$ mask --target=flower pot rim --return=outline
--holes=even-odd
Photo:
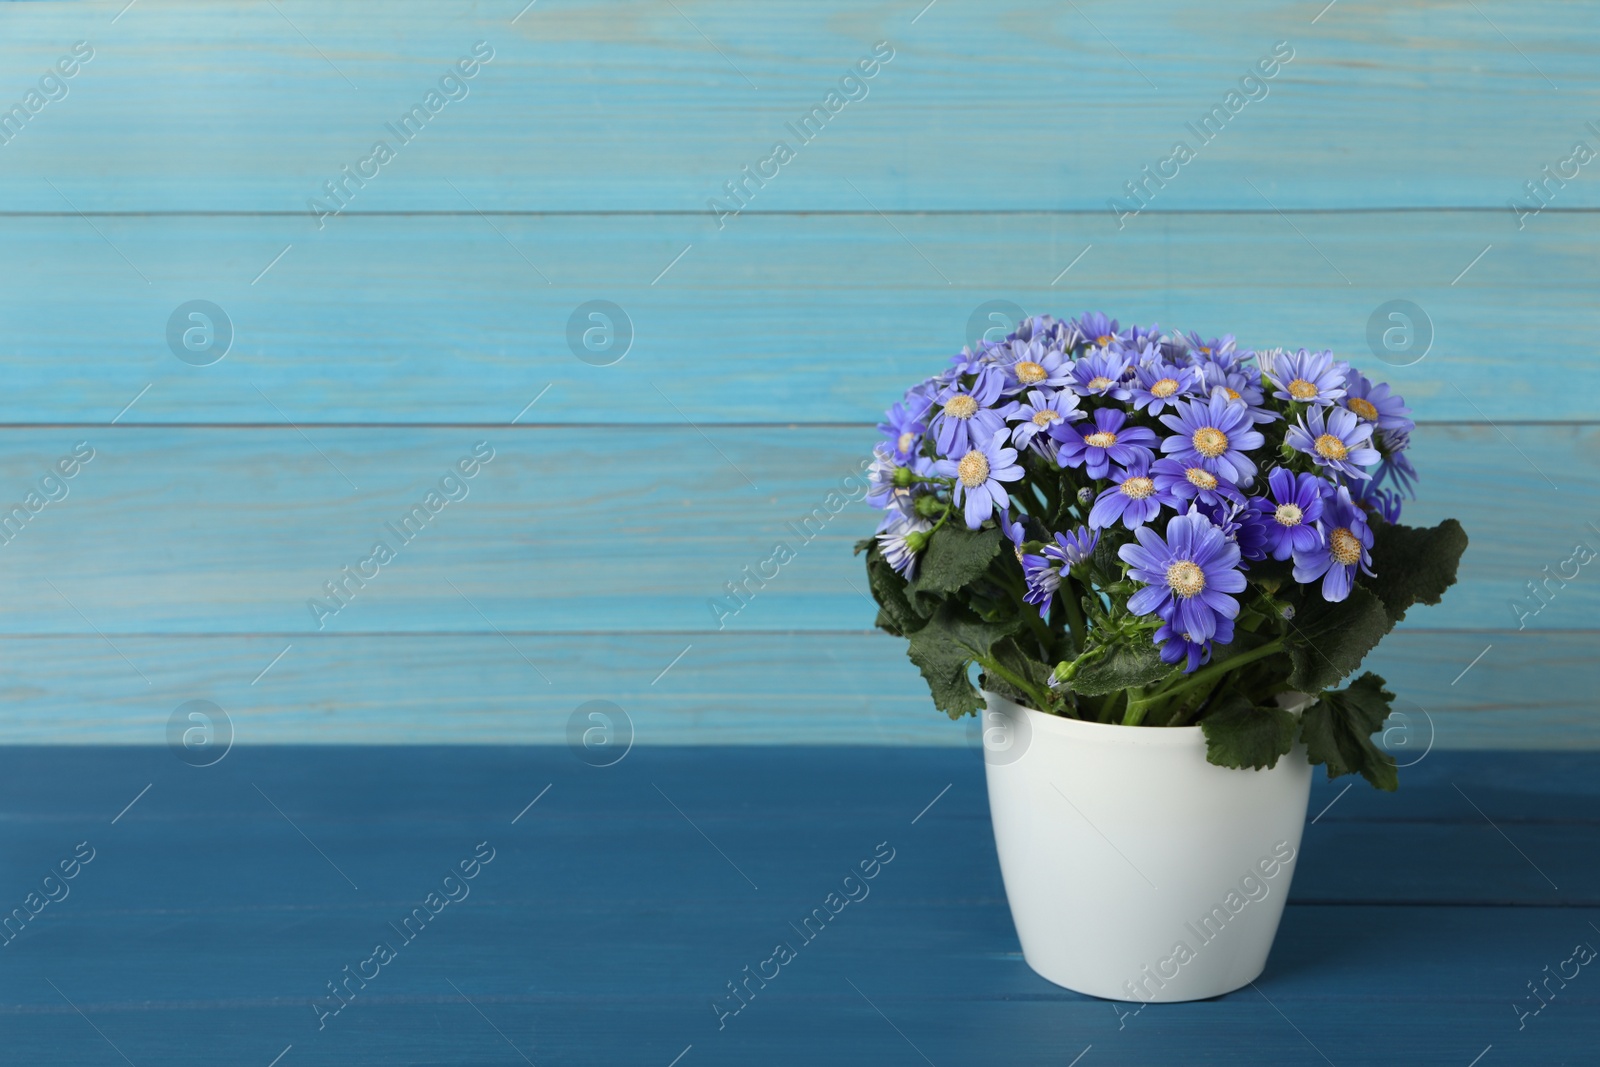
[[[1204,745],[1202,728],[1197,725],[1171,727],[1138,725],[1132,726],[1119,723],[1101,723],[1049,714],[1016,702],[986,689],[982,693],[986,699],[1005,703],[1027,712],[1031,727],[1066,735],[1075,735],[1082,739],[1138,745],[1192,747],[1197,744]]]

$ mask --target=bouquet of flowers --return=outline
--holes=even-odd
[[[1269,768],[1301,738],[1310,759],[1334,776],[1359,772],[1378,788],[1396,788],[1396,764],[1373,740],[1394,698],[1372,672],[1335,689],[1414,603],[1434,604],[1453,582],[1467,536],[1453,518],[1429,529],[1400,525],[1402,498],[1413,495],[1417,474],[1406,454],[1414,425],[1402,397],[1327,352],[1239,349],[1232,336],[1209,340],[1129,326],[1095,313],[1071,322],[1035,316],[1001,342],[963,349],[944,371],[912,388],[880,424],[868,501],[885,513],[876,536],[861,542],[881,629],[904,638],[939,707],[955,719],[984,704],[969,675],[977,664],[983,688],[1045,713],[1133,726],[1201,725],[1213,764]]]

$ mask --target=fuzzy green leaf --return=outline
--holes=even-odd
[[[1406,610],[1415,603],[1430,605],[1439,603],[1445,590],[1456,582],[1459,561],[1467,546],[1467,536],[1457,519],[1447,519],[1434,528],[1424,528],[1373,522],[1374,544],[1371,553],[1375,577],[1361,579],[1381,600],[1391,619],[1397,621],[1404,617]]]
[[[953,719],[975,712],[983,706],[982,698],[969,679],[969,665],[980,657],[988,657],[996,643],[1009,635],[1016,625],[986,623],[954,604],[947,602],[942,604],[926,624],[910,635],[908,657],[917,665],[928,684],[936,706]]]
[[[1306,745],[1310,763],[1326,765],[1329,779],[1351,773],[1359,773],[1377,788],[1392,792],[1398,785],[1397,768],[1394,758],[1375,744],[1371,736],[1380,731],[1389,714],[1394,695],[1384,688],[1384,679],[1368,671],[1343,690],[1326,692],[1302,715],[1301,736]]]
[[[1049,694],[1050,669],[1037,658],[1037,654],[1031,656],[1024,651],[1014,637],[1008,637],[995,643],[988,658],[1002,669],[1026,682],[1034,691]],[[1029,706],[1036,706],[1040,701],[1029,692],[1018,688],[1003,678],[986,670],[982,679],[985,687],[1017,703]],[[1052,710],[1047,707],[1036,709],[1046,711]]]
[[[912,594],[955,592],[983,575],[999,551],[1003,533],[996,526],[973,531],[947,524],[931,536],[919,564],[918,575],[908,586]]]
[[[1357,584],[1343,602],[1329,603],[1312,591],[1306,598],[1306,604],[1292,623],[1285,641],[1294,667],[1287,682],[1291,688],[1308,693],[1317,692],[1335,685],[1358,667],[1366,655],[1392,627],[1393,623],[1378,596]]]
[[[920,629],[927,619],[915,610],[906,596],[906,582],[883,557],[875,544],[868,549],[866,565],[870,590],[880,608],[875,625],[892,635],[903,636]]]
[[[1120,641],[1116,644],[1092,646],[1066,667],[1061,676],[1064,685],[1073,692],[1086,696],[1097,696],[1148,685],[1175,672],[1177,668],[1162,661],[1157,646],[1147,639],[1137,638],[1130,641]]]
[[[1210,763],[1224,767],[1261,769],[1274,767],[1280,757],[1291,752],[1298,722],[1292,713],[1276,706],[1253,706],[1248,699],[1237,693],[1231,693],[1210,710],[1200,722],[1207,742],[1207,758]]]

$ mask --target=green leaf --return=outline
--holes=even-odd
[[[1397,768],[1394,759],[1373,742],[1372,735],[1380,731],[1389,714],[1394,695],[1386,690],[1384,679],[1368,671],[1343,690],[1326,692],[1302,715],[1301,734],[1311,763],[1326,765],[1329,779],[1358,772],[1376,788],[1393,792],[1398,786]]]
[[[1345,600],[1331,604],[1309,590],[1304,607],[1291,623],[1286,642],[1293,665],[1288,681],[1290,688],[1313,694],[1334,685],[1358,667],[1366,655],[1392,627],[1393,622],[1378,597],[1361,585],[1355,585]]]
[[[975,712],[983,706],[983,700],[969,679],[969,665],[980,657],[988,657],[996,643],[1009,635],[1016,625],[1014,620],[1009,624],[986,623],[954,604],[947,602],[942,604],[925,625],[910,635],[908,657],[917,665],[928,684],[936,706],[953,719]]]
[[[1375,577],[1361,579],[1381,600],[1391,619],[1397,621],[1404,617],[1406,610],[1415,603],[1430,605],[1439,603],[1445,590],[1456,582],[1459,561],[1467,546],[1467,536],[1457,519],[1447,519],[1432,529],[1390,524],[1375,519],[1372,523],[1374,543],[1371,553]]]
[[[921,628],[926,621],[926,617],[916,611],[906,596],[906,582],[883,557],[879,548],[874,544],[868,551],[866,566],[870,590],[880,608],[876,621],[878,627],[893,635],[903,636]]]
[[[1028,684],[1034,692],[1050,694],[1050,668],[1033,656],[1028,655],[1013,636],[996,642],[987,658],[1009,674],[1018,677]],[[1028,706],[1037,706],[1041,701],[1030,692],[1019,688],[997,674],[985,670],[983,680],[984,687],[1018,703]],[[1052,711],[1048,706],[1036,710]]]
[[[1176,667],[1161,661],[1158,647],[1151,641],[1137,636],[1108,645],[1093,645],[1059,673],[1063,684],[1073,692],[1086,696],[1096,696],[1148,685],[1176,672]]]
[[[1237,693],[1231,693],[1218,702],[1200,721],[1207,743],[1207,758],[1210,763],[1224,767],[1261,769],[1274,767],[1280,757],[1291,751],[1298,723],[1293,713],[1278,707],[1253,706],[1248,699]]]
[[[947,524],[932,535],[920,561],[917,577],[908,585],[912,594],[955,592],[983,575],[998,552],[1002,539],[1002,531],[995,526],[973,531]]]

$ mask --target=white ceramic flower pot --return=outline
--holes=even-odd
[[[1262,972],[1277,929],[1299,853],[1312,773],[1301,745],[1269,770],[1238,770],[1209,765],[1201,728],[1128,727],[1085,722],[1044,714],[986,692],[984,747],[989,800],[1001,871],[1025,961],[1047,980],[1085,994],[1122,1001],[1169,1002],[1215,997],[1246,985]]]

